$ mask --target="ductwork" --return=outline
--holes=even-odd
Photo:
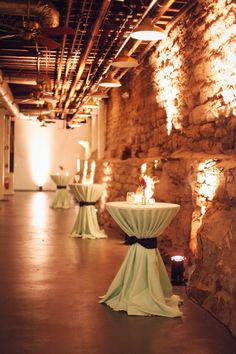
[[[22,74],[14,75],[4,75],[4,80],[11,84],[31,85],[35,85],[40,84],[44,85],[45,89],[49,91],[51,91],[52,87],[52,84],[50,78],[46,75],[41,74],[39,75],[27,75],[23,73]]]
[[[56,118],[55,117],[55,113],[54,110],[46,109],[35,108],[33,109],[22,109],[22,113],[24,113],[24,115],[29,116],[39,117],[40,116],[48,116],[52,119]]]
[[[9,115],[16,117],[21,117],[22,114],[20,113],[18,105],[14,102],[14,98],[12,94],[11,90],[6,81],[4,81],[1,69],[0,72],[0,98],[2,102],[2,106],[8,111]]]
[[[23,119],[25,118],[25,114],[29,116],[35,116],[48,115],[52,118],[56,117],[55,116],[54,110],[37,108],[39,109],[27,109],[19,111],[19,106],[14,102],[14,98],[10,88],[7,82],[7,80],[12,83],[27,84],[25,83],[32,85],[37,83],[36,77],[30,78],[31,77],[16,76],[12,76],[11,78],[8,76],[3,76],[3,72],[0,68],[0,106],[2,105],[8,112],[10,116],[18,117]],[[45,81],[48,77],[45,76]]]
[[[13,15],[26,16],[29,14],[31,16],[37,17],[42,27],[59,27],[59,11],[55,8],[53,4],[45,1],[35,0],[28,1],[24,0],[15,0],[11,1],[0,1],[0,14]],[[29,8],[27,7],[29,2]]]
[[[4,80],[11,84],[15,84],[30,85],[37,85],[37,80],[36,76],[31,76],[29,77],[21,75],[14,76],[4,75]]]

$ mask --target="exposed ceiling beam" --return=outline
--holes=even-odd
[[[58,69],[56,82],[55,86],[56,88],[55,92],[55,96],[57,96],[59,87],[59,83],[61,78],[63,63],[64,54],[65,50],[67,35],[68,34],[64,34],[63,39],[62,45],[61,52]],[[68,0],[67,5],[67,13],[65,22],[65,26],[67,27],[69,26],[69,22],[70,18],[72,4],[73,0]]]
[[[84,52],[80,60],[79,68],[78,69],[75,80],[74,80],[68,93],[66,103],[65,101],[64,109],[68,108],[75,93],[77,86],[82,75],[86,64],[87,59],[92,48],[94,44],[95,39],[98,33],[102,23],[110,5],[111,1],[112,0],[104,0],[101,7],[100,11],[91,33],[90,39]]]
[[[68,53],[66,61],[64,78],[62,84],[60,97],[59,101],[59,105],[60,105],[65,97],[64,96],[64,91],[67,81],[68,83],[68,78],[71,67],[73,54],[76,43],[77,38],[80,30],[81,24],[82,19],[81,21],[82,16],[79,16],[74,36],[69,50]],[[86,0],[84,0],[82,5],[80,14],[83,14],[85,8]],[[74,58],[76,57],[78,53],[78,49],[77,49],[74,54]]]
[[[168,23],[166,27],[167,31],[168,30],[182,18],[186,12],[192,8],[198,1],[199,0],[190,0],[186,5],[182,7],[182,8],[179,12],[173,19],[173,20]],[[149,43],[149,44],[141,54],[139,57],[139,60],[143,60],[142,59],[146,54],[156,43],[156,41],[153,41]]]
[[[167,31],[171,26],[182,18],[184,14],[198,2],[198,0],[189,0],[189,2],[179,10],[179,11],[175,16],[172,21],[169,22],[166,27]],[[173,4],[174,0],[167,0],[152,22],[157,23],[158,21],[162,16],[170,7]],[[138,57],[138,61],[141,61],[145,55],[157,42],[158,41],[151,41],[142,52]],[[130,69],[125,69],[118,77],[119,81]],[[135,49],[136,51],[135,44],[134,45],[129,52],[129,56],[133,53],[133,49]]]

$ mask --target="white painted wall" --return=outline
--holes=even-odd
[[[39,122],[15,119],[15,153],[14,190],[38,190],[40,182],[36,181],[36,176],[42,175],[45,180],[43,184],[43,190],[55,189],[55,185],[50,178],[50,174],[56,174],[59,170],[59,165],[62,165],[69,174],[74,175],[76,171],[76,163],[77,159],[84,159],[84,149],[78,144],[78,140],[88,140],[89,134],[87,124],[81,125],[81,128],[71,129],[63,129],[63,121],[58,121],[54,124],[50,124],[46,127],[41,127]]]

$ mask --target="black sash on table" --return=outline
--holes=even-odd
[[[93,205],[93,206],[97,203],[95,202],[83,201],[79,201],[79,205],[80,207]]]
[[[68,187],[66,186],[62,186],[58,185],[57,188],[58,189],[66,189]]]
[[[132,245],[136,243],[137,243],[144,247],[145,248],[149,249],[153,249],[157,248],[157,239],[156,237],[152,238],[138,238],[135,236],[130,236],[126,237],[126,242],[124,242],[128,245]]]

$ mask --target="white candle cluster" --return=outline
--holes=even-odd
[[[94,161],[91,162],[90,167],[90,172],[89,169],[89,164],[88,160],[85,160],[84,163],[83,171],[82,184],[89,185],[94,183],[94,179],[96,167],[96,162]]]
[[[156,199],[152,198],[154,192],[155,186],[155,184],[159,181],[157,180],[147,174],[147,163],[143,163],[140,168],[141,175],[139,179],[140,184],[136,191],[136,193],[129,192],[128,191],[126,200],[128,203],[141,204],[154,204]],[[156,167],[159,160],[155,160],[154,165],[154,167]]]

